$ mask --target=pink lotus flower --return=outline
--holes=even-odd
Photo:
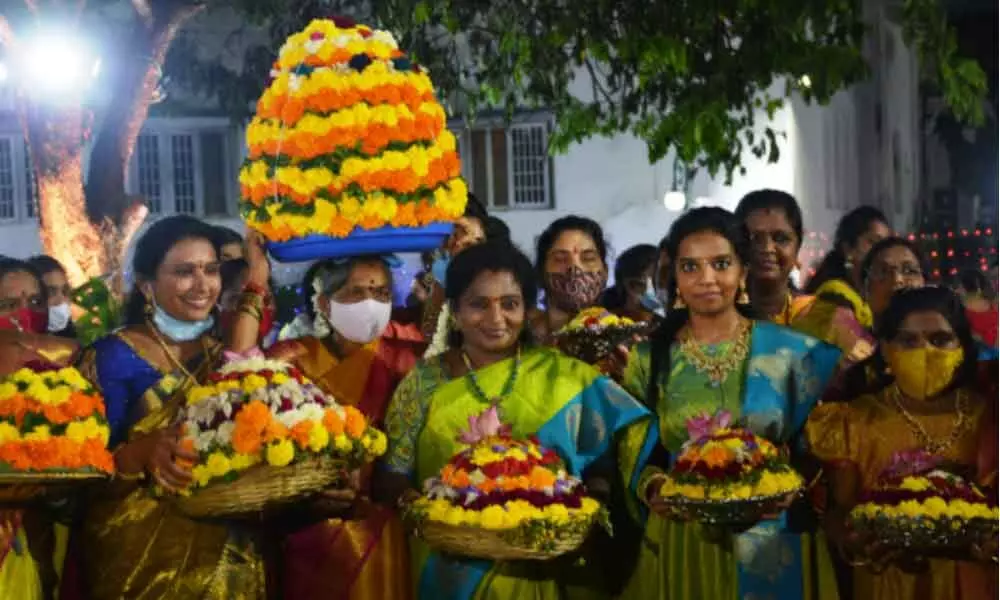
[[[686,423],[686,427],[691,440],[699,440],[729,427],[732,420],[732,415],[729,411],[723,410],[712,416],[706,413],[688,419]]]
[[[898,478],[925,473],[932,470],[941,463],[941,458],[933,455],[922,449],[913,449],[905,451],[898,451],[894,453],[890,464],[881,474],[883,478]]]
[[[468,420],[469,424],[468,430],[462,432],[459,436],[458,440],[464,444],[472,445],[492,437],[502,437],[509,436],[511,431],[510,426],[502,423],[500,419],[498,410],[496,406],[491,406],[479,415],[475,416],[470,416]]]

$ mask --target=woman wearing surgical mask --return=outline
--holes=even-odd
[[[47,297],[48,309],[48,318],[47,331],[54,335],[75,339],[76,335],[72,320],[72,288],[69,284],[65,270],[57,260],[47,255],[38,255],[27,261],[41,276]]]
[[[886,468],[892,466],[895,452],[922,450],[973,477],[979,453],[980,424],[987,403],[976,383],[976,347],[960,299],[948,289],[936,287],[899,290],[891,299],[877,327],[879,351],[872,359],[890,368],[877,370],[881,375],[877,391],[853,399],[850,403],[826,403],[812,412],[805,431],[810,451],[829,466],[833,505],[826,515],[826,527],[831,539],[854,563],[854,598],[868,600],[909,600],[919,598],[962,599],[995,597],[995,590],[963,586],[956,562],[889,552],[874,539],[864,539],[848,527],[847,517],[862,491],[872,487]],[[989,562],[989,556],[973,556]],[[987,562],[981,568],[996,569]]]
[[[619,256],[615,264],[615,285],[604,292],[603,303],[604,307],[615,314],[637,321],[651,321],[654,317],[654,311],[645,297],[648,293],[655,299],[653,281],[658,251],[654,245],[642,244],[628,249]]]
[[[553,344],[553,335],[570,322],[582,309],[598,305],[608,280],[607,245],[603,231],[598,223],[590,219],[577,216],[567,216],[554,221],[537,239],[536,268],[544,293],[545,309],[534,312],[530,321],[533,334],[540,343],[548,345]]]
[[[217,368],[222,348],[214,333],[221,287],[219,250],[215,228],[193,217],[175,216],[155,221],[137,242],[133,262],[136,283],[125,304],[125,327],[98,341],[85,352],[79,368],[103,393],[117,473],[112,488],[91,496],[79,531],[85,595],[93,600],[107,600],[130,597],[154,600],[182,597],[209,599],[262,598],[266,592],[259,530],[250,524],[223,524],[192,520],[179,513],[172,503],[155,499],[149,492],[153,483],[169,490],[183,489],[191,480],[191,472],[183,463],[199,458],[181,446],[182,425],[177,419],[188,389],[200,383]]]
[[[303,282],[307,314],[312,323],[312,335],[278,343],[267,351],[269,356],[290,362],[342,404],[355,406],[380,428],[389,401],[399,381],[412,368],[424,350],[422,339],[391,321],[393,285],[390,267],[396,259],[373,256],[323,260],[310,267]],[[357,495],[328,492],[326,503],[320,503],[290,527],[294,531],[285,539],[278,587],[284,599],[297,600],[328,597],[335,589],[337,598],[398,600],[410,598],[406,535],[395,511],[369,503],[369,472],[360,473]],[[234,351],[247,352],[256,344],[257,319],[246,311],[239,311],[234,320]],[[266,256],[259,249],[259,240],[251,239],[247,249],[251,285],[267,282]]]

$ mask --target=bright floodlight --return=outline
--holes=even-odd
[[[669,211],[678,212],[684,209],[686,202],[686,197],[684,193],[679,191],[668,191],[663,198],[664,207]]]
[[[8,70],[5,64],[0,63],[0,83],[4,83],[8,77]]]
[[[807,75],[803,75],[800,79],[799,81],[800,85],[804,88],[811,88],[811,78]]]
[[[48,32],[38,34],[28,40],[22,50],[19,67],[23,70],[27,92],[40,91],[51,95],[68,93],[74,91],[81,91],[96,73],[97,58],[82,41],[69,34]]]

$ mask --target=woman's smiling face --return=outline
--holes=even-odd
[[[207,240],[191,238],[179,241],[167,252],[162,263],[157,271],[155,280],[144,284],[144,292],[148,298],[152,296],[158,306],[174,318],[189,322],[201,321],[208,317],[217,303],[221,292],[221,282],[219,258],[214,246]]]

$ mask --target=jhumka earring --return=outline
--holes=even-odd
[[[675,291],[675,300],[673,304],[673,309],[682,309],[686,308],[686,304],[683,299],[678,288]]]
[[[740,291],[738,296],[737,303],[742,304],[750,304],[750,299],[746,289],[745,284],[741,284]]]
[[[148,319],[152,319],[154,312],[153,302],[150,298],[146,298],[143,309],[145,317]]]

